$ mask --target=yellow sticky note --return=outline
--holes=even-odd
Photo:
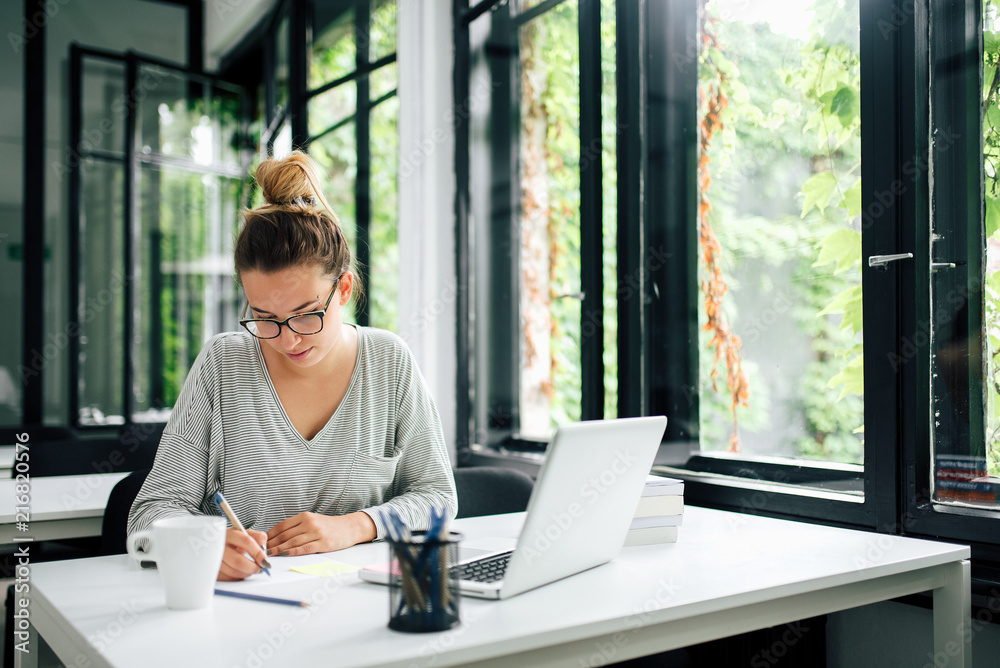
[[[332,561],[323,562],[304,566],[294,567],[290,570],[301,573],[321,577],[328,577],[357,570],[361,567],[344,564]]]

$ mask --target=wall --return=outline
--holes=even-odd
[[[399,126],[399,213],[398,228],[399,260],[399,335],[408,343],[436,401],[448,446],[454,457],[458,429],[455,420],[456,398],[456,305],[461,289],[456,280],[454,232],[455,170],[454,164],[453,57],[450,3],[398,0]]]

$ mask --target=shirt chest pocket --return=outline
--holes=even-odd
[[[340,513],[345,514],[383,503],[394,495],[393,485],[401,455],[390,457],[375,456],[359,452],[355,456],[345,488],[345,493],[342,499]]]

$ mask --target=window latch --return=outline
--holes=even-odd
[[[878,255],[869,256],[868,261],[869,267],[879,267],[884,266],[891,262],[906,259],[911,259],[914,257],[912,253],[900,253],[896,254]]]
[[[957,267],[956,263],[952,262],[931,262],[931,271],[937,271],[943,269],[952,269]]]

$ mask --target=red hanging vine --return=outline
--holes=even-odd
[[[718,363],[724,358],[727,371],[727,382],[730,395],[733,427],[728,451],[739,452],[741,445],[738,425],[737,406],[748,407],[749,387],[743,368],[740,351],[742,343],[740,337],[732,332],[722,312],[722,300],[728,289],[720,265],[721,247],[711,225],[709,217],[712,208],[707,195],[711,181],[709,150],[713,136],[723,129],[721,114],[728,104],[728,99],[723,90],[727,76],[715,66],[715,78],[699,85],[699,96],[707,109],[699,124],[699,143],[698,182],[699,188],[698,221],[699,242],[705,267],[705,277],[701,282],[707,321],[704,329],[713,333],[709,346],[716,349],[711,375],[713,388],[717,393]],[[699,15],[702,53],[719,48],[718,38],[715,32],[715,19],[709,16],[705,6],[706,2],[702,0]],[[711,58],[704,60],[711,67]]]

